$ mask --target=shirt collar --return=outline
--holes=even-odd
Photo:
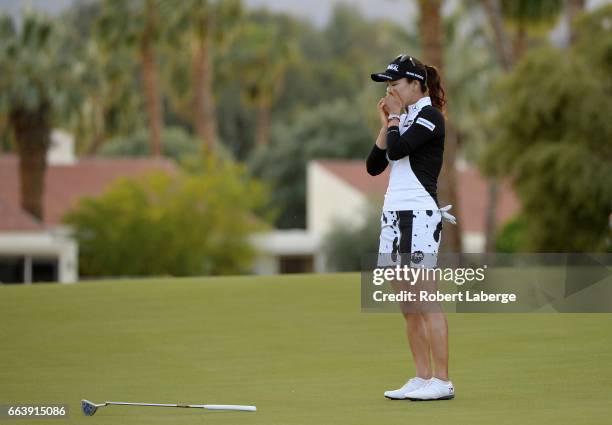
[[[428,105],[432,105],[431,100],[429,96],[424,96],[415,103],[407,106],[406,109],[407,113],[412,116],[418,114],[423,107]]]

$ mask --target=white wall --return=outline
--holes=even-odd
[[[355,226],[362,224],[366,217],[367,197],[362,193],[328,171],[316,161],[310,161],[307,168],[307,230],[320,236],[326,235],[336,220]]]
[[[485,236],[483,233],[475,232],[468,232],[464,231],[462,234],[462,251],[466,253],[483,253],[485,250]]]
[[[341,221],[350,225],[357,226],[363,223],[367,209],[367,197],[363,194],[327,170],[315,161],[310,161],[307,166],[306,211],[307,229],[274,230],[253,236],[252,241],[259,253],[252,270],[256,274],[275,274],[279,272],[279,257],[290,255],[313,255],[314,272],[326,272],[326,260],[321,248],[322,239],[331,229],[335,221]]]
[[[313,256],[314,268],[314,272],[324,272],[325,260],[320,248],[321,238],[311,232],[300,229],[289,229],[285,230],[275,230],[256,234],[251,237],[251,241],[258,253],[251,272],[260,275],[278,274],[280,270],[279,261],[280,257],[295,255]]]
[[[69,133],[59,129],[53,129],[51,135],[51,142],[46,155],[48,165],[53,166],[73,165],[76,163],[76,159],[74,147],[74,137]]]

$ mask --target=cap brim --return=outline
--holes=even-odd
[[[377,73],[371,74],[371,79],[376,82],[381,82],[397,80],[403,78],[402,76],[395,74],[394,74],[387,72],[383,72],[381,73]]]

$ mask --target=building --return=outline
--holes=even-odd
[[[360,226],[366,218],[366,212],[369,205],[374,202],[381,206],[388,183],[389,168],[379,176],[373,177],[367,174],[364,162],[356,160],[316,160],[308,162],[307,171],[307,229],[278,230],[256,236],[254,240],[261,254],[255,265],[254,272],[260,274],[269,274],[289,272],[323,272],[327,270],[326,262],[321,249],[322,241],[337,219],[348,225]],[[451,211],[461,222],[463,251],[473,253],[483,252],[485,241],[485,225],[488,202],[487,181],[480,174],[477,169],[460,161],[457,165],[457,175],[458,205]],[[498,225],[503,224],[520,210],[520,203],[507,181],[500,186],[496,220]]]
[[[45,177],[45,188],[43,200],[44,217],[40,221],[20,208],[20,184],[17,156],[10,154],[0,155],[0,283],[26,283],[48,281],[56,281],[64,283],[75,282],[78,278],[78,246],[76,241],[69,237],[67,230],[61,223],[63,215],[77,204],[82,197],[101,195],[113,182],[122,177],[132,177],[156,170],[175,173],[175,168],[171,161],[163,159],[137,158],[77,158],[74,153],[74,143],[71,136],[63,132],[54,129],[51,146],[47,155],[48,166]]]
[[[27,283],[45,281],[73,282],[78,280],[78,246],[61,223],[62,217],[84,197],[101,195],[113,182],[122,177],[132,177],[155,170],[172,173],[177,171],[171,161],[163,159],[137,158],[77,158],[74,154],[73,139],[65,133],[54,131],[47,159],[48,166],[45,178],[44,217],[39,221],[20,208],[18,158],[14,155],[0,155],[0,283]],[[321,243],[337,219],[348,225],[360,226],[367,217],[366,210],[373,203],[380,208],[388,180],[388,171],[376,177],[367,175],[363,161],[337,160],[316,160],[308,162],[307,171],[307,229],[276,230],[253,235],[252,240],[259,253],[251,271],[256,274],[269,274],[299,272],[328,272]],[[458,189],[459,205],[451,211],[461,221],[464,252],[482,252],[484,245],[485,214],[487,206],[487,185],[476,169],[465,164],[458,164]],[[503,224],[519,210],[519,204],[510,186],[505,182],[501,187],[497,218],[497,224]]]

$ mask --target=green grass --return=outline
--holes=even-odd
[[[68,403],[72,409],[69,420],[36,420],[36,424],[205,424],[442,424],[609,424],[612,413],[612,315],[596,314],[492,314],[450,315],[451,375],[457,391],[456,400],[424,403],[385,400],[382,391],[398,387],[414,373],[403,331],[402,318],[397,314],[361,314],[358,274],[182,279],[158,279],[55,285],[0,287],[0,403]],[[107,407],[89,419],[81,415],[79,399],[124,401],[256,404],[257,413],[212,412],[178,409]]]

